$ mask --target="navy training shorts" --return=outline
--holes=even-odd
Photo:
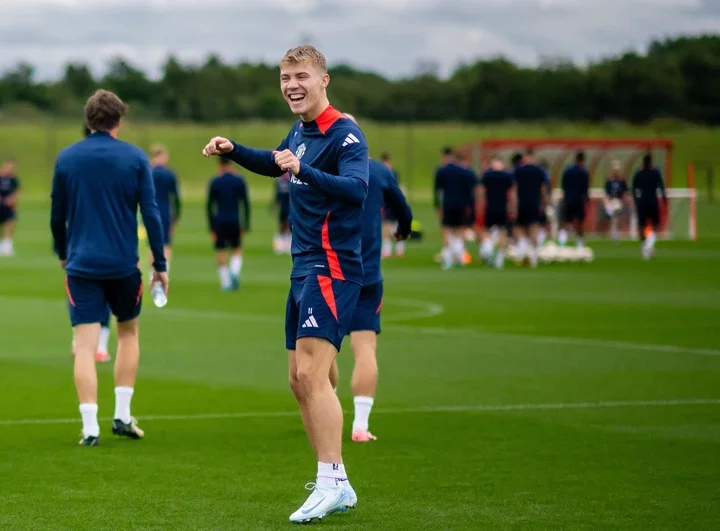
[[[380,323],[380,312],[382,307],[384,287],[382,281],[361,287],[361,289],[357,305],[351,319],[349,333],[361,331],[373,331],[377,334],[381,332]]]
[[[302,278],[292,278],[286,306],[286,314],[285,329],[287,350],[295,350],[297,339],[304,337],[314,337],[326,339],[339,351],[344,337],[348,332],[351,320],[359,298],[361,285],[321,275],[309,275]]]
[[[66,276],[66,291],[70,308],[70,318],[72,326],[83,324],[103,323],[109,320],[108,309],[117,317],[117,321],[121,323],[137,318],[141,314],[143,287],[142,275],[139,270],[129,276],[119,279],[93,279],[69,275]]]

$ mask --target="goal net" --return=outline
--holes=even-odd
[[[610,218],[606,212],[605,180],[610,175],[613,162],[620,164],[620,171],[630,188],[634,174],[641,166],[643,157],[647,152],[652,155],[654,164],[661,172],[665,183],[668,200],[667,207],[660,202],[660,225],[657,236],[664,239],[696,239],[695,203],[696,199],[692,171],[688,175],[688,188],[673,187],[672,140],[662,139],[489,139],[460,147],[469,157],[475,170],[480,174],[487,168],[492,158],[500,158],[509,169],[513,155],[517,153],[525,154],[528,149],[532,149],[535,161],[547,171],[552,187],[552,199],[555,213],[549,220],[551,232],[555,236],[561,220],[562,204],[561,176],[565,168],[574,162],[575,155],[579,150],[584,152],[587,167],[590,173],[590,202],[586,211],[585,230],[587,237],[597,237],[609,234]],[[615,214],[615,223],[621,238],[636,239],[643,228],[639,227],[632,196],[628,193],[620,211]]]

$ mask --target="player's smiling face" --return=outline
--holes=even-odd
[[[325,91],[329,78],[328,74],[309,61],[305,61],[294,64],[282,64],[281,69],[281,91],[293,114],[299,115],[306,121],[314,119],[324,110],[326,97]]]

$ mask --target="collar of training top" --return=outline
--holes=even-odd
[[[315,120],[308,122],[303,121],[301,125],[305,130],[311,130],[316,127],[323,135],[338,119],[345,118],[344,114],[337,110],[332,105],[328,105],[323,111]]]

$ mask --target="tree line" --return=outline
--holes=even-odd
[[[382,122],[448,121],[479,122],[550,119],[593,121],[618,120],[640,123],[659,118],[670,118],[711,125],[720,124],[720,36],[706,35],[652,41],[644,53],[628,52],[580,67],[564,59],[546,59],[536,68],[522,67],[503,57],[481,60],[457,67],[449,77],[441,79],[432,63],[423,63],[413,76],[395,80],[345,64],[331,67],[330,98],[337,107],[360,116]],[[23,62],[0,77],[0,110],[7,116],[24,112],[36,112],[57,117],[77,118],[88,95],[99,86],[114,91],[130,104],[134,119],[208,122],[287,118],[287,107],[280,94],[277,65],[247,63],[227,64],[212,55],[201,65],[185,65],[171,55],[163,65],[161,79],[154,80],[122,58],[112,60],[102,78],[95,78],[86,64],[68,63],[61,78],[51,82],[36,82],[32,65]]]

